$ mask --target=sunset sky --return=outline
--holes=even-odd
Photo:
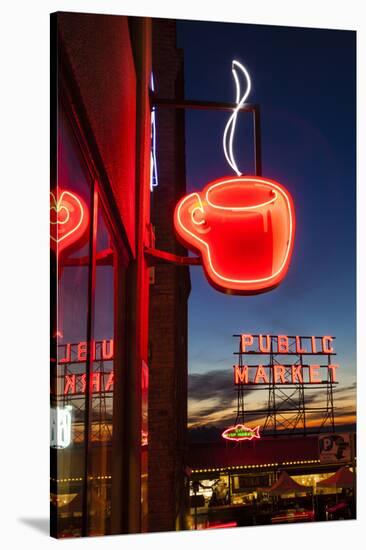
[[[296,208],[297,228],[292,262],[287,276],[278,288],[266,294],[248,297],[227,296],[211,288],[199,267],[191,267],[192,290],[189,302],[189,426],[225,426],[235,419],[235,394],[232,375],[236,342],[231,334],[243,333],[321,335],[334,334],[340,383],[335,394],[337,421],[347,423],[354,420],[356,367],[355,296],[355,33],[344,31],[304,29],[266,26],[178,21],[178,45],[184,49],[186,99],[234,101],[235,89],[231,71],[231,60],[236,59],[246,66],[252,78],[252,91],[247,101],[261,104],[263,175],[281,182],[292,194]],[[223,155],[222,138],[228,112],[188,111],[186,117],[187,191],[201,189],[210,181],[233,173]],[[250,116],[241,115],[233,143],[239,167],[245,175],[254,172]],[[248,398],[254,405],[263,406],[257,396],[266,392],[258,392]]]

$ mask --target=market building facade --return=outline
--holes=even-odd
[[[225,527],[307,521],[319,521],[330,519],[332,511],[336,519],[347,519],[354,518],[356,513],[355,438],[355,433],[340,434],[335,432],[330,434],[316,434],[304,436],[300,434],[280,435],[276,437],[266,436],[261,439],[238,443],[223,441],[215,443],[196,443],[190,445],[188,459],[192,471],[190,528],[203,529],[213,527]],[[325,452],[323,442],[334,449],[332,453]]]
[[[58,537],[83,536],[183,529],[186,483],[183,466],[186,447],[187,303],[190,288],[188,268],[152,261],[145,252],[157,244],[163,249],[185,255],[183,247],[177,243],[172,226],[164,215],[185,192],[184,141],[184,118],[173,111],[153,114],[155,90],[169,98],[183,92],[183,59],[175,44],[175,25],[173,21],[144,18],[72,13],[51,14],[51,416],[51,535]]]
[[[176,23],[172,20],[59,12],[51,16],[51,422],[51,534],[56,537],[68,537],[177,530],[327,519],[340,508],[345,517],[355,517],[355,435],[336,432],[333,397],[339,378],[332,336],[237,334],[239,345],[233,370],[233,389],[238,395],[235,422],[219,433],[215,442],[188,444],[187,418],[189,265],[201,266],[209,284],[221,292],[246,296],[269,291],[281,283],[289,268],[295,237],[296,216],[292,196],[280,183],[261,177],[260,126],[259,105],[245,103],[246,93],[233,104],[184,99],[184,58],[176,43]],[[191,108],[231,112],[224,133],[224,152],[236,175],[209,182],[202,191],[187,194],[185,156],[185,110]],[[230,146],[239,109],[252,113],[254,142],[254,176],[242,176],[238,170]],[[325,403],[316,407],[320,435],[313,432],[306,398],[311,390],[324,395]],[[249,409],[244,397],[248,392],[268,390],[267,410]],[[237,84],[239,71],[250,82],[246,69],[235,59],[231,65]],[[244,261],[238,261],[237,252],[251,251]],[[328,506],[328,495],[335,494],[336,503]],[[255,424],[257,418],[266,419],[262,427]]]

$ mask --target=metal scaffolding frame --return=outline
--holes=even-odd
[[[295,336],[289,336],[289,351],[285,353],[278,352],[274,345],[277,335],[268,335],[270,339],[270,348],[269,353],[262,352],[259,348],[259,342],[257,349],[243,352],[239,341],[239,351],[233,354],[238,357],[238,367],[248,366],[248,371],[259,366],[247,363],[248,357],[258,356],[267,357],[269,362],[261,365],[267,370],[269,377],[269,383],[254,384],[249,378],[249,382],[236,384],[237,398],[236,424],[245,424],[245,421],[265,417],[265,421],[262,428],[262,434],[269,435],[290,434],[294,435],[335,431],[333,389],[339,383],[332,379],[330,366],[333,362],[332,359],[337,353],[323,353],[303,352],[299,353],[296,349]],[[326,377],[320,382],[315,384],[304,380],[293,383],[289,367],[284,370],[285,383],[279,383],[275,380],[274,368],[277,364],[285,367],[296,366],[301,366],[306,369],[310,365],[303,362],[304,356],[309,356],[327,357],[327,364],[318,364],[321,373],[327,371]],[[261,409],[252,409],[247,406],[247,396],[258,391],[267,391],[266,407]],[[318,422],[316,427],[308,425],[316,414]],[[303,341],[310,340],[311,336],[299,336],[301,348]],[[286,364],[281,360],[284,356],[291,357],[292,361]],[[253,335],[255,341],[258,342],[259,335]],[[310,405],[314,400],[317,406]],[[234,337],[240,338],[241,335],[235,334]],[[312,338],[320,339],[322,337],[317,336]],[[318,399],[319,395],[322,399]]]

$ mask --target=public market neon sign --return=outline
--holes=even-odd
[[[92,361],[109,361],[114,359],[114,339],[104,339],[99,341],[92,341],[90,344],[85,341],[73,343],[67,343],[58,347],[63,349],[63,353],[59,353],[57,361],[59,365],[68,365],[72,364],[85,363],[88,357],[88,351],[90,351]],[[85,394],[87,385],[86,373],[73,373],[67,372],[64,376],[64,384],[63,395],[68,395]],[[114,383],[114,370],[102,373],[98,371],[91,373],[90,382],[90,390],[92,393],[109,392],[113,391]]]
[[[340,366],[330,362],[326,365],[314,364],[306,364],[300,363],[287,365],[278,363],[267,365],[261,364],[257,365],[249,364],[234,365],[234,385],[256,385],[273,383],[278,385],[299,384],[323,384],[327,382],[337,383],[337,370]],[[334,354],[333,337],[328,335],[320,337],[313,336],[306,338],[307,345],[303,344],[305,339],[299,336],[275,335],[264,335],[240,334],[240,353],[247,354],[268,355],[272,353],[279,355],[308,355],[329,356]],[[326,380],[322,379],[322,373],[326,369]]]
[[[113,359],[114,351],[114,339],[104,339],[98,342],[94,341],[89,345],[87,341],[83,341],[75,343],[67,343],[60,346],[64,349],[64,353],[58,356],[58,363],[83,362],[87,360],[88,349],[90,348],[91,357],[93,361],[98,361],[103,360],[105,361]]]
[[[90,381],[90,389],[91,393],[112,392],[114,383],[114,371],[107,372],[109,373],[94,372],[91,374]],[[64,386],[63,395],[77,395],[86,393],[86,385],[87,381],[85,372],[82,374],[66,374],[64,378]]]
[[[251,84],[248,72],[240,63],[234,60],[232,69],[236,85],[236,106],[226,126],[223,139],[224,153],[229,165],[235,172],[237,176],[221,178],[207,184],[202,191],[192,193],[182,198],[177,204],[174,215],[174,225],[177,236],[187,248],[200,254],[207,279],[214,288],[227,293],[247,295],[260,293],[275,288],[284,278],[288,270],[293,250],[296,221],[294,206],[290,193],[279,183],[271,179],[249,175],[243,176],[237,166],[233,152],[233,140],[238,112],[243,105],[250,91]],[[242,98],[238,73],[238,68],[247,80],[247,88]]]

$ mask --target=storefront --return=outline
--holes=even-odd
[[[160,200],[167,200],[163,174],[159,197],[156,201],[154,227],[151,223],[152,190],[156,183],[152,178],[152,149],[156,144],[152,137],[153,55],[158,74],[165,61],[159,49],[159,34],[147,18],[58,13],[51,16],[51,413],[51,534],[57,537],[89,536],[176,528],[176,507],[183,518],[184,478],[174,474],[182,471],[184,443],[179,444],[182,451],[165,474],[172,484],[161,488],[154,481],[154,465],[165,458],[158,434],[178,429],[181,440],[185,437],[186,401],[183,385],[175,416],[159,428],[161,414],[152,397],[149,410],[149,384],[159,384],[156,340],[160,339],[157,314],[149,294],[159,293],[159,266],[150,266],[144,248],[153,246],[155,234],[159,238],[161,221],[156,213]],[[186,269],[175,272],[173,266],[167,266],[166,282],[174,281],[170,308],[176,317],[180,314],[183,328],[189,290],[189,275]],[[170,401],[170,394],[186,375],[186,350],[178,377],[174,361],[171,367],[171,380],[159,389],[160,408]],[[162,510],[154,510],[154,500],[163,499],[162,492],[176,503],[171,518],[164,519]],[[185,191],[184,167],[182,176],[173,188],[172,200]],[[178,71],[172,70],[161,84],[175,88]],[[174,22],[166,22],[166,28],[170,27],[170,49],[175,50]],[[159,143],[162,155],[167,142],[163,126]],[[182,150],[178,143],[170,158],[173,164]],[[187,289],[176,303],[176,286]],[[176,335],[172,335],[165,346],[174,348]],[[187,344],[180,332],[180,344],[184,352]],[[176,247],[173,233],[164,232]],[[171,181],[169,165],[164,177]],[[166,316],[168,310],[160,307],[159,313]],[[149,507],[156,515],[149,519]]]
[[[216,443],[187,446],[188,323],[189,266],[199,266],[211,287],[229,295],[250,296],[273,290],[286,277],[294,249],[296,221],[295,203],[289,190],[276,181],[262,177],[259,105],[246,102],[251,86],[250,74],[238,60],[231,61],[237,99],[235,104],[184,98],[183,52],[176,47],[176,23],[172,20],[57,12],[51,16],[51,201],[50,206],[51,270],[51,534],[57,537],[69,537],[274,523],[285,521],[324,519],[329,511],[325,501],[332,488],[329,479],[343,464],[353,469],[346,475],[353,479],[355,470],[354,442],[346,438],[352,456],[324,459],[312,427],[335,434],[334,396],[338,382],[331,335],[234,334],[237,342],[233,377],[237,406],[235,422],[217,435]],[[223,134],[223,149],[229,165],[236,174],[209,181],[204,187],[187,194],[185,155],[185,113],[188,108],[230,112]],[[254,143],[254,175],[241,175],[233,155],[232,144],[239,110],[252,115]],[[256,391],[268,395],[264,411],[243,396]],[[340,489],[353,490],[350,514],[355,515],[353,480]],[[316,407],[306,407],[313,399],[311,392],[318,392]],[[258,418],[265,419],[262,426],[252,424]],[[241,90],[239,75],[246,87]]]
[[[190,494],[191,499],[190,528],[204,529],[213,526],[252,525],[300,521],[326,520],[326,507],[342,498],[347,500],[350,515],[354,513],[353,487],[322,487],[322,482],[330,478],[343,465],[354,468],[354,461],[345,462],[331,459],[324,461],[319,454],[319,435],[305,436],[292,436],[264,437],[257,441],[246,441],[241,444],[224,443],[191,444],[189,452],[189,465],[192,471]],[[283,482],[277,487],[281,474],[289,482],[285,487]]]

